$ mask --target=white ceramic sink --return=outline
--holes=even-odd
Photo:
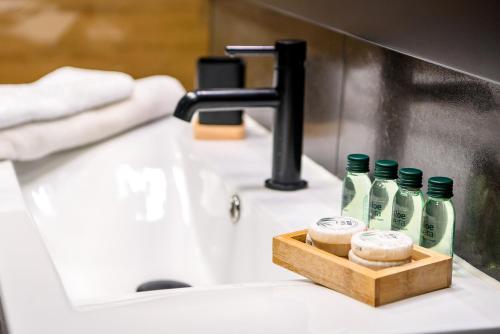
[[[172,118],[166,118],[95,145],[55,155],[35,162],[23,163],[0,162],[0,293],[2,306],[10,334],[172,333],[422,333],[500,327],[500,284],[456,257],[452,287],[376,308],[371,307],[336,292],[312,283],[272,264],[271,240],[274,235],[304,228],[321,217],[338,214],[341,195],[341,181],[307,158],[303,158],[303,177],[309,181],[309,189],[293,192],[280,192],[267,189],[262,185],[271,172],[271,135],[250,119],[245,119],[249,137],[241,141],[197,141],[192,138],[191,125]],[[194,286],[190,288],[135,293],[136,287],[143,282],[158,279],[180,280]],[[241,201],[241,219],[237,222],[231,222],[228,210],[232,194],[237,194]]]
[[[68,295],[75,304],[90,303],[98,299],[114,297],[134,292],[140,283],[158,279],[171,279],[185,282],[193,286],[277,280],[295,278],[294,274],[271,264],[271,240],[274,235],[306,227],[312,220],[338,213],[338,181],[307,160],[304,168],[317,170],[311,182],[312,190],[289,193],[273,191],[263,187],[263,182],[270,172],[270,139],[266,133],[250,120],[249,135],[245,141],[205,142],[192,140],[190,124],[172,118],[167,118],[100,144],[28,163],[17,163],[15,167],[26,203],[36,222]],[[241,199],[241,219],[235,223],[230,220],[229,207],[233,193]],[[313,194],[321,189],[321,200]]]

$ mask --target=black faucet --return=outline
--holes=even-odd
[[[266,187],[273,189],[287,191],[302,189],[307,187],[307,182],[300,178],[303,135],[304,101],[304,89],[305,73],[304,64],[306,56],[306,42],[301,40],[279,40],[272,46],[227,46],[225,50],[228,55],[259,55],[264,54],[275,55],[277,60],[275,68],[275,88],[241,89],[217,89],[197,90],[187,93],[178,103],[174,115],[182,120],[189,121],[197,110],[210,111],[210,109],[256,107],[271,107],[276,109],[273,130],[273,154],[272,177],[265,182]]]

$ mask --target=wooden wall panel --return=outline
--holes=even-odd
[[[192,89],[196,59],[200,56],[208,53],[209,24],[210,4],[208,0],[69,0],[1,0],[0,8],[0,83],[14,83],[29,82],[58,67],[68,65],[91,68],[109,69],[127,72],[136,77],[158,74],[167,74],[177,77],[188,88]]]

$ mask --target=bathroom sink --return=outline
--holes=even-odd
[[[38,161],[13,164],[9,161],[0,162],[0,292],[1,298],[0,333],[6,320],[9,334],[54,333],[198,333],[202,332],[229,333],[382,333],[447,332],[456,330],[499,328],[500,285],[456,256],[452,287],[377,308],[373,308],[341,294],[310,282],[272,264],[272,236],[301,229],[321,217],[338,214],[341,195],[341,181],[307,158],[303,158],[303,177],[309,181],[309,188],[293,192],[276,191],[263,187],[271,166],[271,135],[250,118],[246,118],[247,138],[241,141],[197,141],[193,139],[190,124],[171,118],[166,118],[94,145],[54,155]],[[193,287],[135,293],[138,286],[146,282],[163,279],[183,282]]]
[[[339,213],[340,181],[306,158],[304,162],[304,171],[310,183],[310,189],[294,192],[273,191],[264,187],[264,181],[270,172],[271,142],[268,132],[247,118],[248,138],[242,141],[195,141],[189,125],[174,118],[167,118],[98,144],[55,155],[33,162],[16,163],[15,168],[26,204],[39,230],[68,296],[74,304],[81,305],[134,293],[138,286],[147,281],[164,279],[180,281],[195,287],[229,284],[295,279],[295,275],[272,264],[271,242],[273,235],[304,228],[315,219]],[[240,200],[240,220],[234,208],[232,217],[229,210],[232,200]]]

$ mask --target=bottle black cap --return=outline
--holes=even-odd
[[[374,176],[378,178],[387,179],[397,179],[398,177],[398,164],[396,161],[392,160],[378,160],[375,164],[375,169]]]
[[[441,198],[449,198],[453,197],[453,180],[450,178],[437,176],[429,178],[428,183],[428,189],[427,193],[429,196]]]
[[[365,173],[369,171],[369,159],[368,155],[362,154],[350,154],[347,158],[347,170],[352,172]]]
[[[412,168],[401,168],[398,173],[399,177],[398,182],[399,186],[406,188],[415,188],[420,189],[422,186],[422,177],[423,173],[420,169]]]

